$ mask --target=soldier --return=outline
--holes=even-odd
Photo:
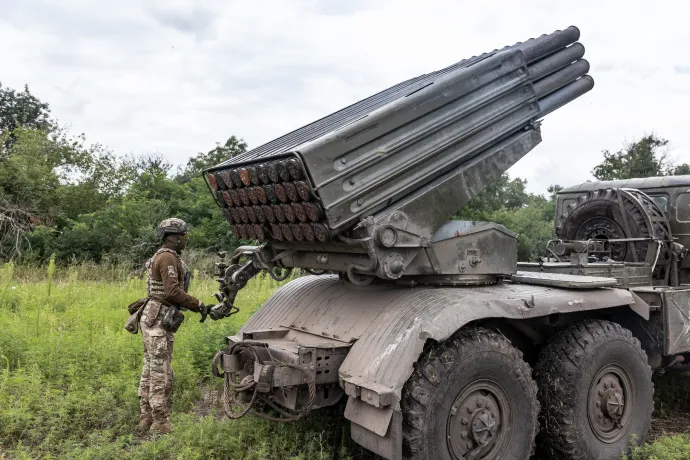
[[[150,430],[157,433],[168,433],[171,429],[170,419],[173,372],[171,365],[174,337],[174,333],[180,325],[183,317],[179,310],[181,308],[200,313],[203,321],[209,310],[200,300],[188,294],[190,273],[186,265],[179,257],[180,252],[186,247],[188,240],[188,225],[178,218],[170,218],[161,222],[157,229],[157,233],[162,242],[162,247],[146,262],[147,274],[147,290],[148,300],[141,315],[140,322],[144,347],[144,363],[139,386],[140,410],[140,421],[136,430],[142,434]]]

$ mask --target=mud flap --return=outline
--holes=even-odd
[[[401,412],[390,407],[382,408],[377,408],[358,399],[350,397],[347,403],[344,416],[351,421],[351,437],[356,443],[389,460],[402,460],[402,416]]]

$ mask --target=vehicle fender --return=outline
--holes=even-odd
[[[550,315],[634,305],[638,302],[628,290],[615,288],[571,289],[523,284],[503,283],[488,286],[452,287],[376,285],[357,286],[344,282],[336,276],[307,276],[294,280],[277,291],[245,324],[238,334],[275,328],[289,328],[353,344],[339,371],[340,383],[351,400],[360,400],[389,414],[384,417],[366,417],[362,420],[351,420],[376,433],[386,433],[393,411],[399,410],[403,386],[410,376],[427,340],[444,341],[468,323],[485,318],[526,319]],[[365,413],[350,410],[350,414]]]

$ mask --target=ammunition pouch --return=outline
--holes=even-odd
[[[142,298],[128,305],[127,309],[130,314],[131,315],[138,311],[146,304],[149,299],[150,298]]]
[[[150,303],[146,312],[146,317],[144,322],[147,327],[152,327],[156,321],[160,312],[160,310],[163,304],[159,299],[151,298],[156,301]]]
[[[137,333],[140,319],[144,310],[148,304],[148,309],[144,323],[148,327],[152,327],[157,321],[163,306],[167,307],[164,311],[161,321],[161,327],[167,331],[176,332],[179,328],[184,320],[184,316],[178,307],[155,296],[152,296],[147,298],[141,299],[131,304],[128,309],[132,314],[124,327],[135,335]],[[131,311],[135,307],[139,307],[135,312]],[[147,301],[154,300],[149,304]]]
[[[139,322],[144,309],[147,303],[148,299],[139,299],[138,301],[131,304],[128,308],[131,315],[126,322],[124,328],[129,332],[136,335],[139,330]],[[139,306],[136,310],[132,310],[135,306]]]
[[[179,309],[179,308],[171,304],[167,309],[161,321],[161,327],[167,331],[172,332],[176,332],[184,321],[184,316]]]

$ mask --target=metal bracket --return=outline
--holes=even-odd
[[[431,265],[433,269],[435,274],[441,274],[442,270],[440,262],[434,251],[433,247],[429,246],[423,248]]]
[[[622,194],[617,192],[617,197],[619,208],[622,218],[624,226],[624,230],[626,234],[626,238],[631,238],[631,233],[630,228],[622,199]],[[639,262],[636,249],[634,243],[632,243],[633,247],[633,251],[632,251],[634,262]]]
[[[246,285],[248,281],[262,270],[266,270],[273,279],[282,280],[288,277],[292,269],[281,275],[274,274],[273,270],[280,267],[274,264],[267,246],[244,246],[237,248],[230,261],[230,265],[223,264],[218,266],[228,267],[219,273],[218,281],[220,285],[220,291],[214,295],[221,302],[210,309],[209,316],[214,320],[230,316],[240,311],[233,303],[238,293]],[[240,266],[240,260],[244,258],[245,260]]]

